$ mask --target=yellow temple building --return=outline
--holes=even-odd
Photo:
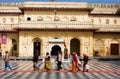
[[[38,50],[40,55],[41,56],[45,56],[47,51],[48,52],[52,55],[57,55],[57,51],[62,51],[64,57],[65,46],[67,49],[68,54],[69,54],[74,51],[76,51],[79,56],[82,56],[84,52],[90,56],[120,56],[120,4],[92,4],[85,2],[24,2],[22,3],[0,3],[0,38],[1,36],[0,42],[0,46],[2,50],[2,54],[4,55],[6,50],[8,50],[10,55],[15,56],[33,56],[33,54],[34,50]]]

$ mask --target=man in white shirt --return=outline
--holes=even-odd
[[[60,51],[58,51],[57,61],[59,62],[57,64],[58,70],[62,69],[61,64],[62,66],[62,52]]]

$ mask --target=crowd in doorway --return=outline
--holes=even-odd
[[[76,51],[73,51],[73,53],[72,51],[68,57],[68,59],[69,59],[71,64],[70,69],[70,71],[74,72],[81,71],[87,71],[88,72],[89,71],[89,67],[88,62],[89,58],[87,54],[84,53],[83,56],[83,63],[80,61],[76,53]],[[52,70],[51,65],[51,57],[49,53],[50,52],[47,52],[45,57],[44,60],[45,58],[44,65],[44,70],[47,71],[48,71]],[[40,70],[39,67],[40,66],[37,66],[39,55],[39,51],[37,50],[35,50],[33,54],[33,71]],[[11,71],[13,70],[9,62],[10,62],[10,57],[8,51],[4,52],[6,53],[4,57],[3,57],[5,64],[4,69],[5,73],[8,67]],[[58,54],[56,59],[57,65],[56,63],[57,67],[58,72],[59,71],[63,69],[62,64],[63,61],[62,60],[63,57],[61,56],[63,56],[61,51],[58,51]],[[79,68],[81,65],[82,69],[82,70]],[[2,58],[1,55],[0,58]]]

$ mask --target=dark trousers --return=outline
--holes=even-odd
[[[62,69],[61,64],[62,66],[62,62],[60,61],[59,60],[57,64],[58,70]]]
[[[83,64],[83,71],[85,71],[86,70],[85,66],[87,65],[88,61],[84,61]]]
[[[40,68],[37,66],[37,62],[33,62],[33,70],[38,70]]]
[[[12,68],[9,63],[5,62],[5,66],[4,70],[5,72],[8,67],[11,71],[12,69]]]
[[[0,57],[2,57],[2,53],[0,51]]]

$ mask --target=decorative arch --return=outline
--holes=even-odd
[[[52,21],[52,18],[49,16],[48,15],[45,19],[45,21]]]
[[[98,52],[102,52],[104,48],[104,42],[101,40],[97,39],[95,42],[95,48]]]
[[[43,21],[43,17],[39,16],[37,17],[37,21]]]
[[[4,24],[6,22],[6,18],[4,18],[2,20]]]
[[[33,42],[33,54],[35,50],[38,50],[39,51],[39,55],[41,55],[41,39],[37,37],[32,40]]]
[[[79,39],[76,38],[72,38],[74,39],[71,39],[70,44],[70,52],[76,51],[77,55],[80,56],[80,43]]]
[[[58,55],[58,51],[61,51],[61,47],[59,45],[55,45],[52,47],[51,54],[53,56],[57,56]]]
[[[106,24],[109,24],[110,23],[109,19],[106,19]]]
[[[114,24],[117,24],[117,20],[115,18],[114,20]]]
[[[94,23],[94,19],[91,19],[92,23]]]
[[[11,18],[11,22],[13,23],[14,22],[14,18]]]
[[[41,42],[41,39],[37,37],[33,38],[34,39],[31,41],[36,42],[38,41]]]
[[[99,24],[101,24],[101,19],[99,19]]]
[[[116,40],[112,40],[111,43],[115,43],[117,44],[120,43]]]
[[[69,20],[65,15],[62,19],[62,21],[69,21]]]
[[[61,19],[59,17],[55,17],[54,21],[59,21]]]
[[[70,21],[76,21],[76,17],[72,16],[70,19]]]
[[[11,53],[12,51],[12,56],[18,56],[17,49],[17,41],[14,39],[12,39],[12,46]]]
[[[112,40],[110,46],[110,55],[119,55],[119,46],[120,46],[118,41],[114,40]]]

